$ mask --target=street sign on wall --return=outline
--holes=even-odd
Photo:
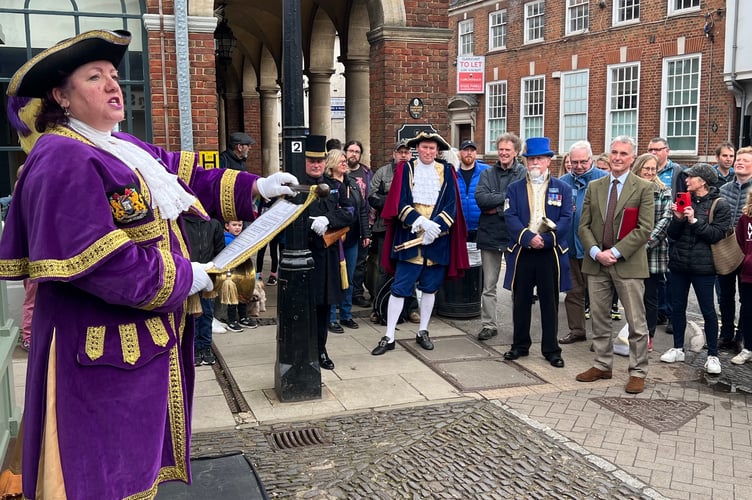
[[[485,56],[462,56],[457,58],[457,94],[483,94],[484,90],[485,60]]]

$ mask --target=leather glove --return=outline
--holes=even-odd
[[[414,222],[412,225],[411,233],[416,233],[425,228],[424,224],[429,221],[426,217],[422,216],[419,216]]]
[[[314,232],[320,236],[323,236],[327,229],[329,225],[329,219],[325,216],[318,216],[312,218],[311,228]]]
[[[295,194],[290,187],[284,184],[290,184],[297,185],[299,180],[293,175],[286,172],[277,172],[265,178],[261,177],[256,180],[256,184],[258,192],[264,199],[268,200],[272,198],[284,195],[289,196],[295,196]]]
[[[213,267],[213,261],[205,264],[195,262],[191,262],[191,266],[193,271],[193,280],[189,294],[192,295],[202,290],[209,291],[213,290],[213,279],[207,274],[206,269],[209,269]]]
[[[427,235],[431,240],[432,241],[439,237],[441,230],[439,224],[431,220],[426,219],[426,222],[423,223],[424,237],[424,242]]]

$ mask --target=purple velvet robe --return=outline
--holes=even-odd
[[[24,416],[23,491],[26,498],[36,498],[44,431],[51,418],[56,420],[58,439],[45,442],[57,444],[67,499],[153,498],[160,482],[172,480],[190,481],[189,454],[194,377],[193,354],[193,321],[186,318],[184,306],[193,279],[182,222],[165,220],[152,208],[148,189],[142,178],[113,156],[86,143],[84,139],[65,127],[42,136],[32,149],[18,183],[0,243],[0,279],[30,278],[39,284],[32,328],[32,343],[27,374]],[[125,134],[117,136],[143,148],[165,165],[198,199],[193,211],[222,219],[253,220],[252,189],[256,175],[225,169],[205,170],[198,167],[195,153],[170,153]],[[113,208],[112,199],[134,187],[147,208],[133,221]],[[49,391],[54,387],[55,415],[48,415]]]

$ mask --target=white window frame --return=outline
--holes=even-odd
[[[612,13],[613,25],[617,26],[620,25],[624,25],[636,23],[640,21],[641,8],[642,0],[613,0],[613,9]],[[637,16],[631,19],[620,19],[620,13],[629,9],[634,9],[635,3],[637,4]]]
[[[524,44],[538,43],[544,41],[545,35],[545,4],[544,0],[536,0],[524,4]],[[530,32],[534,30],[540,31],[540,36],[535,38],[530,38]],[[537,13],[533,16],[530,15],[532,9],[536,9]],[[540,21],[539,25],[532,26],[533,21]]]
[[[589,69],[566,72],[563,72],[560,80],[561,84],[560,99],[560,115],[559,150],[561,154],[568,152],[570,146],[575,142],[581,140],[588,140],[589,98]],[[567,138],[567,131],[570,119],[574,117],[584,117],[584,132],[570,139]],[[573,99],[568,99],[568,79],[578,77],[585,77],[584,85],[580,85],[580,92],[577,98]],[[572,105],[577,109],[571,109]]]
[[[669,16],[674,15],[684,14],[690,12],[695,12],[700,10],[702,4],[701,0],[693,0],[698,4],[693,6],[685,7],[681,7],[677,5],[686,1],[693,1],[691,0],[668,0],[668,7],[667,11]]]
[[[507,80],[500,80],[486,83],[486,89],[485,110],[486,124],[485,129],[486,133],[485,146],[486,154],[496,153],[496,148],[495,143],[497,138],[508,130],[508,84]],[[491,124],[492,120],[504,122],[501,130],[492,128]],[[494,98],[498,96],[501,101],[496,107]],[[493,110],[498,109],[498,114]]]
[[[488,34],[489,44],[489,51],[506,49],[506,43],[508,31],[508,18],[507,9],[501,9],[490,13],[488,22],[489,30]],[[501,38],[501,42],[498,46],[494,44],[497,35],[496,31],[500,31],[502,33],[497,37]]]
[[[520,93],[520,137],[523,141],[529,137],[537,137],[544,136],[545,132],[545,107],[546,103],[545,82],[545,75],[536,75],[527,77],[521,79]],[[533,119],[540,119],[540,126],[529,136],[528,131],[527,123]],[[540,106],[540,113],[529,114],[527,107],[531,105]],[[526,89],[527,83],[540,82],[540,88],[529,90]],[[541,97],[532,103],[528,100],[529,96],[535,96],[538,93]]]
[[[662,137],[666,137],[671,145],[671,153],[697,155],[700,131],[699,127],[702,81],[702,54],[696,53],[663,59],[662,73],[661,106],[661,119],[660,128]],[[672,82],[668,71],[671,64],[682,61],[690,61],[697,60],[697,71],[694,77],[696,81],[696,87],[689,87],[690,92],[694,92],[696,102],[676,105],[669,100],[669,93]],[[694,134],[676,134],[675,126],[679,122],[675,120],[669,121],[669,115],[672,109],[681,109],[694,112],[693,116],[686,117],[681,121],[694,129]],[[688,137],[694,135],[694,144],[691,150],[681,146],[680,137]]]
[[[474,18],[463,20],[458,23],[458,56],[467,56],[474,55]],[[466,44],[470,51],[466,51]]]
[[[605,144],[609,145],[615,136],[624,135],[628,135],[638,142],[639,124],[639,91],[641,67],[639,62],[633,63],[616,64],[607,66],[606,106]],[[613,118],[615,113],[625,111],[625,109],[617,108],[612,107],[614,79],[614,72],[618,71],[625,68],[636,68],[636,75],[631,80],[638,87],[631,90],[631,94],[636,101],[630,109],[634,110],[633,131],[619,130],[614,133],[614,127]]]
[[[566,35],[585,33],[589,30],[589,0],[567,0],[566,11]],[[584,19],[584,26],[576,29],[572,29],[572,22],[581,20]],[[581,12],[584,8],[584,15],[580,16],[575,16]]]

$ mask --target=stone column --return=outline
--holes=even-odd
[[[261,143],[262,159],[262,175],[266,176],[278,171],[280,162],[279,143],[278,124],[280,120],[278,113],[278,88],[259,88],[260,102]]]
[[[309,125],[310,133],[314,135],[325,135],[328,139],[331,135],[331,87],[330,83],[331,77],[334,73],[333,69],[329,70],[318,70],[309,72]]]
[[[345,102],[346,118],[346,137],[342,138],[345,142],[351,140],[359,140],[365,147],[360,161],[367,165],[371,165],[370,156],[370,132],[371,128],[370,109],[370,90],[369,86],[370,64],[369,58],[349,58],[343,62],[345,69],[346,98]]]

